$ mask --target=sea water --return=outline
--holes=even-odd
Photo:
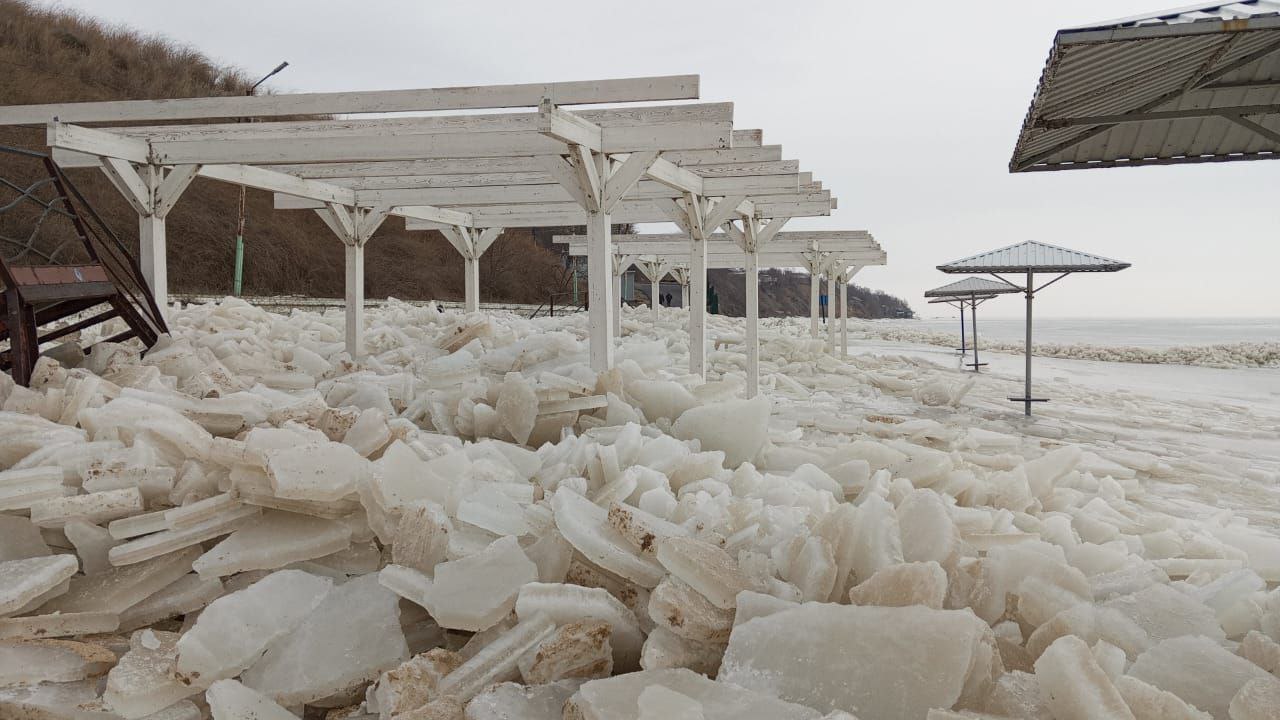
[[[1036,317],[1034,324],[1034,343],[1047,343],[1158,348],[1245,343],[1280,342],[1280,318],[1076,318]],[[979,306],[978,323],[980,341],[1008,343],[1020,342],[1025,339],[1025,324],[1022,317],[985,317]],[[949,316],[936,316],[910,321],[896,320],[888,321],[903,327],[922,331],[959,334],[959,317],[954,313]],[[965,312],[966,334],[971,333],[970,314]]]

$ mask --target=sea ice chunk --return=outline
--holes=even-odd
[[[1271,677],[1266,671],[1226,650],[1216,642],[1206,637],[1184,636],[1166,640],[1150,648],[1136,659],[1129,671],[1133,677],[1172,693],[1188,703],[1218,718],[1228,718],[1230,701],[1248,681],[1260,677]]]
[[[537,646],[520,657],[518,664],[522,678],[526,684],[532,685],[548,683],[563,679],[591,679],[610,676],[613,668],[612,650],[610,644],[611,624],[598,620],[579,620],[561,626]]]
[[[354,493],[368,472],[368,461],[348,445],[330,442],[269,450],[265,452],[267,477],[277,498],[320,501],[335,501]]]
[[[298,720],[296,716],[277,704],[268,697],[232,679],[224,679],[213,683],[206,692],[206,699],[214,720]]]
[[[717,607],[728,610],[735,607],[737,594],[746,590],[763,591],[763,586],[741,571],[736,560],[724,550],[709,543],[694,538],[680,537],[671,537],[659,542],[656,552],[656,557],[668,571],[701,594]]]
[[[1044,700],[1057,720],[1133,720],[1133,715],[1110,679],[1096,661],[1088,645],[1075,636],[1065,636],[1054,642],[1035,662],[1035,674]]]
[[[191,566],[195,571],[208,576],[224,576],[250,570],[278,568],[291,563],[320,557],[347,549],[350,545],[350,528],[342,522],[282,511],[267,511],[254,525],[240,528],[198,558]]]
[[[524,584],[537,581],[537,568],[524,554],[515,538],[508,536],[496,540],[483,551],[460,559],[439,564],[434,568],[434,578],[429,581],[424,577],[418,580],[417,591],[404,596],[423,605],[441,627],[473,631],[484,630],[496,623],[513,610],[517,593]],[[395,580],[415,571],[402,568],[387,575],[383,583],[400,594],[402,585]]]
[[[865,717],[908,720],[923,717],[930,708],[948,708],[984,697],[1000,668],[993,631],[969,611],[935,610],[920,606],[897,608],[852,606],[812,603],[749,621],[734,629],[717,678],[826,712],[837,710],[856,712]]]
[[[1251,679],[1243,685],[1233,698],[1229,706],[1229,717],[1233,720],[1275,720],[1280,714],[1280,679],[1272,677],[1260,678]]]
[[[553,633],[556,625],[544,615],[539,614],[524,620],[504,633],[440,681],[438,688],[441,695],[451,695],[464,702],[474,697],[481,689],[495,682],[516,668],[518,659]]]
[[[294,631],[274,643],[259,660],[244,673],[242,680],[246,685],[271,697],[278,703],[287,706],[312,702],[373,680],[383,671],[395,666],[408,657],[408,649],[400,626],[397,596],[379,585],[375,574],[368,574],[334,587]]]
[[[516,613],[521,620],[533,618],[541,613],[560,626],[580,620],[591,619],[606,622],[611,628],[610,644],[613,652],[613,663],[616,670],[625,672],[637,668],[644,639],[635,614],[607,591],[600,588],[589,588],[571,584],[534,582],[526,584],[520,589],[515,606]]]
[[[643,587],[653,588],[667,572],[653,556],[643,555],[609,525],[607,511],[567,487],[560,487],[551,499],[556,525],[567,541],[592,562]]]
[[[906,563],[888,566],[878,571],[868,579],[851,589],[849,593],[849,602],[855,605],[898,606],[923,605],[935,609],[942,609],[947,589],[947,578],[945,570],[936,562]]]
[[[1122,675],[1114,681],[1117,689],[1133,714],[1136,720],[1211,720],[1211,716],[1191,706],[1175,695],[1130,676]]]
[[[536,422],[538,411],[538,399],[533,389],[519,372],[511,372],[506,375],[499,391],[495,408],[502,425],[520,445],[526,444]]]
[[[236,676],[253,664],[271,643],[291,632],[323,599],[333,585],[333,580],[296,570],[282,570],[271,574],[242,590],[228,594],[212,602],[198,617],[194,624],[177,643],[176,675],[195,687],[208,687],[215,681]]]
[[[1149,634],[1153,642],[1186,635],[1198,635],[1220,641],[1225,640],[1225,636],[1212,609],[1189,595],[1167,585],[1154,585],[1136,593],[1115,598],[1103,604],[1103,607],[1118,610]]]
[[[565,717],[580,717],[584,720],[639,720],[639,696],[649,687],[660,686],[700,702],[705,720],[818,720],[822,714],[812,708],[778,699],[737,685],[714,681],[685,669],[665,669],[630,673],[584,683],[565,708]]]
[[[138,630],[130,637],[130,648],[108,674],[103,700],[114,711],[128,720],[145,717],[200,691],[174,678],[173,669],[178,633]]]
[[[105,674],[117,661],[116,655],[102,645],[58,639],[0,641],[0,687],[16,684],[32,684],[44,682],[72,682]]]
[[[701,703],[687,696],[669,689],[661,685],[650,685],[642,690],[638,698],[638,720],[704,720]]]
[[[27,518],[10,515],[0,514],[0,562],[48,555],[52,552],[43,539],[39,528]],[[59,477],[58,484],[62,485]]]
[[[768,436],[768,420],[771,410],[771,403],[763,394],[748,400],[734,400],[691,408],[682,413],[672,427],[672,435],[683,440],[699,439],[703,451],[719,450],[725,453],[724,463],[726,467],[734,468],[755,458],[763,446]]]
[[[25,609],[28,604],[53,590],[71,578],[78,571],[78,561],[74,555],[51,555],[0,562],[0,617],[16,613]]]

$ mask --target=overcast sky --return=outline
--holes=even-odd
[[[58,4],[195,46],[214,59],[258,74],[287,59],[292,65],[269,84],[278,91],[339,91],[548,81],[700,73],[703,101],[734,101],[736,128],[764,128],[766,143],[783,145],[784,158],[797,158],[840,199],[833,216],[792,222],[791,229],[869,229],[889,253],[889,266],[860,272],[857,282],[902,296],[926,316],[942,313],[923,303],[922,291],[955,279],[934,270],[936,264],[1031,238],[1132,262],[1133,267],[1119,274],[1079,275],[1056,285],[1037,299],[1037,313],[1046,316],[1280,316],[1280,202],[1280,163],[1252,162],[1009,175],[1006,166],[1056,29],[1179,6],[1178,0],[1109,0],[870,3],[859,1],[710,2],[705,0],[464,2],[283,0],[76,0]],[[989,316],[1020,316],[1023,307],[1015,295],[983,307]]]

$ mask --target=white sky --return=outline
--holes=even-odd
[[[906,3],[670,0],[635,2],[547,0],[496,2],[280,0],[74,0],[61,5],[195,46],[216,60],[263,74],[285,59],[292,65],[269,84],[280,91],[332,91],[549,81],[693,73],[701,74],[703,101],[734,101],[736,128],[765,128],[765,143],[778,143],[840,199],[832,217],[792,222],[791,229],[869,229],[887,250],[891,264],[859,273],[857,282],[900,295],[925,317],[944,313],[922,301],[923,290],[957,279],[934,270],[940,263],[1031,238],[1129,261],[1133,267],[1119,274],[1081,275],[1066,279],[1036,299],[1039,316],[1280,316],[1280,202],[1280,163],[1255,162],[1009,175],[1006,166],[1056,29],[1179,6],[1178,0],[1114,0],[945,2],[930,0]],[[983,307],[988,316],[1020,316],[1023,306],[1016,295]]]

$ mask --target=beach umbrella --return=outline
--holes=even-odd
[[[989,251],[937,266],[938,270],[948,274],[975,273],[989,274],[1013,290],[1022,292],[1026,297],[1025,328],[1025,390],[1022,397],[1012,397],[1008,400],[1024,403],[1026,416],[1030,416],[1033,402],[1046,402],[1047,398],[1032,397],[1032,367],[1033,301],[1036,294],[1070,274],[1082,272],[1116,272],[1130,267],[1130,263],[1034,241],[1033,240]],[[1025,275],[1025,284],[1021,286],[1003,277],[1001,273]],[[1056,276],[1039,286],[1034,283],[1036,274]]]
[[[1018,292],[1021,290],[1006,283],[979,277],[969,277],[925,292],[925,296],[930,304],[945,303],[960,310],[960,331],[962,364],[969,365],[977,372],[981,366],[987,364],[979,362],[976,307],[983,302],[993,299],[999,295]],[[970,308],[973,339],[972,346],[974,358],[972,363],[964,363],[964,357],[968,355],[965,340],[965,328],[964,313],[966,305]]]

